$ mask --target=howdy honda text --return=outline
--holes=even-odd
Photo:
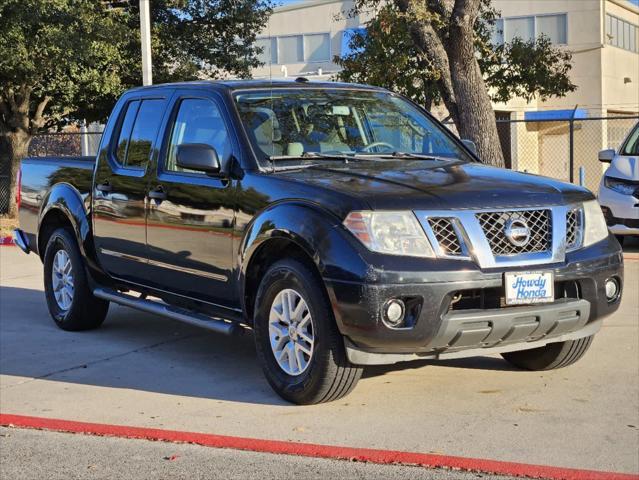
[[[507,275],[506,281],[508,288],[507,302],[510,304],[531,303],[552,301],[554,297],[552,285],[552,274],[548,272],[542,273],[532,272],[534,273],[520,273]]]

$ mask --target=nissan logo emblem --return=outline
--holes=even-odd
[[[522,247],[527,245],[530,239],[530,229],[524,220],[516,219],[510,219],[505,225],[504,230],[504,234],[511,244],[517,247]]]

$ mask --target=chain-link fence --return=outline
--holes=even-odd
[[[542,175],[573,183],[579,183],[596,192],[603,173],[608,165],[598,162],[598,152],[603,149],[610,148],[618,149],[625,138],[632,128],[639,120],[639,116],[615,116],[558,120],[513,120],[497,115],[497,126],[504,155],[506,167],[516,170]],[[455,133],[454,125],[446,124]]]
[[[88,132],[55,132],[35,135],[30,144],[28,155],[36,157],[55,156],[94,156],[97,152],[101,138],[102,132],[90,131]],[[0,165],[0,215],[8,213],[10,201],[10,165],[3,161]]]
[[[9,208],[10,200],[10,166],[8,162],[0,162],[0,214],[4,214],[8,212]]]
[[[29,148],[29,156],[41,157],[44,156],[92,156],[96,154],[100,143],[102,132],[55,132],[34,135]]]
[[[598,161],[598,151],[607,148],[618,148],[634,125],[639,121],[639,116],[615,116],[561,120],[512,120],[504,116],[497,115],[497,126],[507,168],[538,174],[574,183],[579,183],[596,192],[599,183],[606,166]],[[29,149],[29,156],[93,156],[97,152],[101,137],[101,132],[64,132],[41,134],[34,136]],[[9,173],[0,171],[0,214],[8,211],[9,201]],[[454,125],[446,124],[450,129],[455,131]]]

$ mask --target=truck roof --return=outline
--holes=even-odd
[[[137,87],[130,90],[142,90],[160,88],[209,88],[235,90],[247,89],[272,88],[351,88],[383,91],[383,88],[369,85],[343,82],[319,81],[315,81],[309,80],[304,77],[298,77],[296,78],[271,80],[267,79],[233,80],[208,80],[168,83]]]

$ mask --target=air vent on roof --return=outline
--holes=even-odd
[[[304,83],[310,82],[309,81],[309,79],[305,77],[300,77],[302,76],[295,78],[295,82]]]

